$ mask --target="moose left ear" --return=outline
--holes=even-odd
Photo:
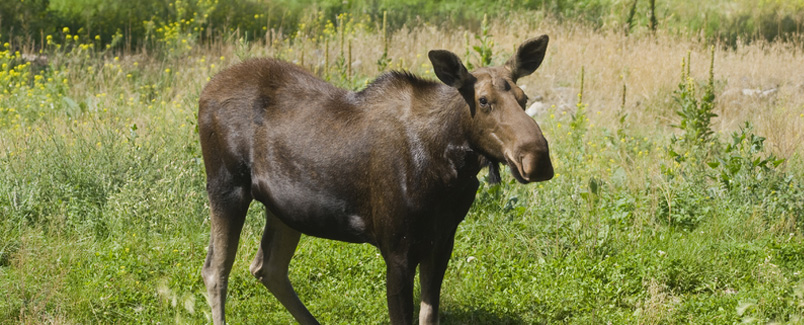
[[[459,89],[467,85],[471,80],[471,76],[459,58],[452,52],[445,50],[432,50],[427,54],[433,66],[434,71],[436,75],[441,81],[450,86]]]
[[[470,110],[471,116],[475,116],[476,109],[475,105],[474,90],[473,86],[476,79],[468,71],[459,58],[452,52],[445,50],[432,50],[427,54],[433,66],[433,70],[438,78],[447,85],[457,89],[468,105]]]
[[[511,73],[511,79],[515,82],[520,78],[532,74],[541,64],[544,58],[549,38],[546,34],[542,36],[530,39],[521,44],[514,55],[506,62],[505,66]]]

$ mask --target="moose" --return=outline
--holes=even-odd
[[[440,82],[397,71],[385,73],[358,92],[340,89],[293,64],[270,58],[250,59],[219,72],[203,89],[199,100],[198,127],[207,181],[211,232],[207,255],[202,270],[215,324],[224,324],[228,280],[249,205],[255,199],[265,206],[266,223],[256,257],[250,267],[250,271],[302,325],[318,323],[297,296],[288,278],[288,266],[302,234],[355,243],[368,243],[378,248],[386,266],[387,302],[391,324],[413,324],[414,276],[418,265],[420,274],[421,301],[419,317],[420,324],[437,324],[441,285],[453,248],[455,231],[470,209],[480,183],[477,177],[482,168],[489,167],[489,181],[499,181],[499,164],[507,164],[514,179],[523,184],[551,179],[554,174],[547,142],[537,123],[524,112],[527,97],[515,81],[534,72],[542,64],[549,38],[545,35],[524,41],[504,66],[482,67],[470,72],[458,57],[448,50],[432,50],[427,55]]]

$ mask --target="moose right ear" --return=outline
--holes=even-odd
[[[548,35],[542,35],[542,36],[530,39],[526,41],[518,47],[517,52],[506,62],[505,66],[511,73],[511,79],[515,82],[520,78],[531,74],[540,66],[544,58],[549,39]]]
[[[436,75],[441,81],[450,86],[459,89],[470,83],[472,78],[473,78],[461,61],[454,53],[446,50],[432,50],[427,54],[433,66],[434,71]]]

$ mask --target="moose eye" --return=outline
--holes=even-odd
[[[478,99],[479,103],[483,106],[486,106],[488,103],[488,101],[486,97],[482,97]]]

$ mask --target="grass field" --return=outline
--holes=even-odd
[[[217,71],[250,57],[273,56],[297,62],[339,86],[359,90],[384,70],[403,69],[434,79],[426,54],[430,48],[448,48],[475,66],[481,63],[473,45],[493,51],[492,63],[501,64],[524,39],[542,34],[552,37],[544,64],[535,74],[519,81],[530,98],[541,98],[542,108],[536,116],[550,143],[557,176],[549,182],[521,186],[506,174],[501,185],[483,183],[472,210],[458,230],[455,249],[442,290],[442,322],[448,324],[623,323],[804,323],[804,160],[804,53],[801,40],[769,43],[762,41],[724,46],[666,31],[625,36],[620,32],[520,14],[488,21],[485,35],[473,29],[419,24],[387,32],[349,15],[286,35],[270,30],[266,41],[247,42],[236,33],[205,43],[180,30],[164,31],[157,50],[107,51],[91,39],[64,30],[48,37],[42,56],[26,64],[24,44],[6,44],[0,51],[0,292],[0,323],[204,323],[210,318],[200,273],[209,233],[205,182],[195,123],[199,90]],[[291,266],[290,278],[302,300],[322,323],[387,323],[383,263],[374,247],[303,237]],[[231,323],[293,323],[291,316],[248,272],[264,223],[261,206],[254,204],[249,214],[229,284],[228,318]]]

